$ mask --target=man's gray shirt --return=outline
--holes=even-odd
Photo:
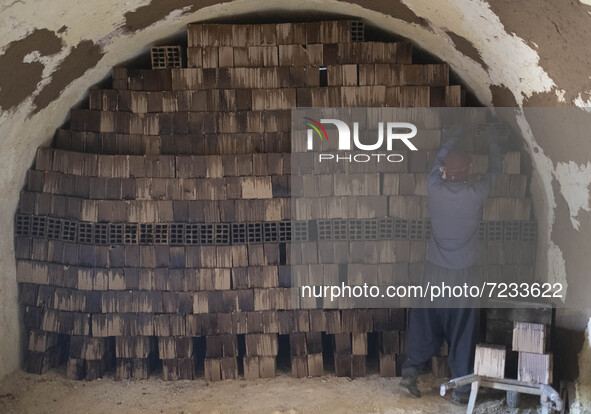
[[[427,190],[429,198],[429,212],[431,220],[431,237],[429,241],[427,259],[433,263],[449,269],[463,269],[471,266],[478,261],[479,251],[479,243],[478,230],[484,203],[492,187],[502,173],[502,167],[503,155],[495,137],[488,135],[489,149],[489,167],[485,174],[474,184],[470,184],[462,182],[448,182],[443,179],[440,169],[444,164],[446,158],[459,140],[459,136],[452,136],[444,144],[437,155],[435,162],[428,177]]]

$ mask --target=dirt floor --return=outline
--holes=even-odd
[[[331,376],[316,378],[295,379],[285,374],[273,379],[249,380],[234,380],[212,383],[203,380],[166,382],[158,378],[133,381],[116,381],[111,377],[89,382],[66,380],[64,370],[53,370],[41,376],[18,372],[11,375],[0,382],[0,413],[57,413],[61,414],[76,413],[92,414],[105,413],[117,413],[134,414],[138,413],[211,414],[232,413],[281,414],[326,413],[351,414],[355,413],[390,414],[424,413],[429,414],[457,414],[465,412],[465,407],[458,407],[438,396],[438,386],[440,382],[427,375],[421,377],[420,386],[423,396],[419,401],[400,394],[399,378],[384,378],[374,375],[353,380]],[[506,408],[503,393],[483,391],[477,403],[477,413],[511,414],[536,413],[536,398],[523,398],[522,405],[529,407],[521,410]]]

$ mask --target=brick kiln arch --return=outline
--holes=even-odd
[[[203,367],[206,379],[215,380],[243,376],[250,378],[274,376],[280,335],[289,335],[293,376],[322,374],[322,334],[334,335],[336,375],[365,376],[368,333],[377,332],[381,374],[394,375],[404,350],[405,310],[302,310],[290,302],[289,246],[293,234],[289,198],[290,107],[303,106],[385,106],[400,107],[461,106],[462,86],[450,84],[447,63],[415,64],[410,42],[364,42],[358,21],[343,20],[294,24],[232,25],[190,24],[187,68],[141,69],[114,68],[112,89],[90,89],[88,109],[72,109],[70,127],[58,130],[51,148],[39,148],[21,197],[15,223],[17,273],[28,341],[25,364],[28,371],[42,373],[49,367],[67,361],[69,377],[90,379],[102,376],[113,364],[120,378],[145,378],[158,360],[166,379],[192,379]],[[480,233],[498,255],[488,254],[489,272],[506,271],[528,278],[534,265],[530,255],[517,255],[511,263],[501,261],[502,249],[535,251],[535,231],[526,194],[527,176],[521,174],[518,151],[513,151],[492,202],[504,216],[486,216]],[[394,271],[406,276],[420,273],[428,230],[427,217],[406,209],[408,216],[391,209],[375,220],[398,219],[402,229],[390,238],[401,259]],[[377,197],[425,203],[423,184],[431,151],[438,149],[440,136],[436,131],[400,174],[385,177],[396,182],[396,193],[380,192]],[[326,67],[326,86],[320,85],[319,67]],[[517,203],[524,206],[522,210],[498,208]],[[435,371],[445,371],[440,359],[433,364]]]

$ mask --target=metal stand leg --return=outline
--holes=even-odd
[[[545,392],[542,392],[540,397],[541,407],[541,414],[550,414],[550,410],[549,408],[550,404],[548,398],[548,397]]]
[[[513,379],[494,378],[472,374],[454,379],[446,383],[441,384],[440,389],[441,396],[445,395],[447,391],[471,383],[471,390],[466,414],[472,414],[475,407],[478,391],[480,386],[488,388],[507,391],[507,400],[509,405],[518,405],[517,403],[511,404],[511,401],[518,400],[519,394],[522,393],[536,395],[540,395],[540,402],[542,406],[542,414],[549,414],[555,411],[562,412],[564,403],[559,394],[552,387],[548,385],[527,383]],[[511,398],[512,396],[518,398]]]
[[[521,396],[519,392],[515,391],[507,390],[506,394],[506,398],[507,404],[510,408],[519,408]]]
[[[466,414],[472,414],[475,407],[475,404],[479,388],[479,381],[474,381],[471,386],[471,391],[469,400],[467,408]]]

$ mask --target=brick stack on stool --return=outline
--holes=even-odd
[[[518,380],[529,383],[544,384],[551,384],[553,375],[552,360],[552,353],[545,353],[547,337],[546,336],[546,326],[543,324],[520,322],[515,322],[513,332],[513,337],[512,348],[519,353],[518,362]]]

